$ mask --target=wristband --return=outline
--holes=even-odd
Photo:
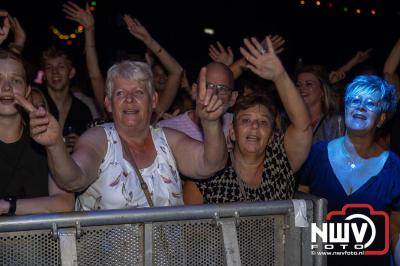
[[[5,197],[2,199],[8,202],[9,202],[10,206],[7,214],[8,215],[10,216],[15,215],[16,209],[16,204],[17,198],[14,196],[8,196],[10,197]]]

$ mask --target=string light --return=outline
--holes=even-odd
[[[53,25],[49,27],[51,28],[50,29],[54,35],[55,35],[61,40],[66,41],[67,46],[68,45],[72,45],[73,44],[72,40],[76,39],[84,30],[84,26],[82,25],[78,25],[77,28],[70,33],[64,34],[60,32],[60,30]],[[91,1],[89,4],[89,9],[91,12],[95,11],[97,4],[97,2],[95,1]]]
[[[323,0],[313,0],[314,6],[318,7],[319,8],[323,7],[328,8],[333,11],[337,10],[342,12],[347,13],[350,15],[363,15],[376,16],[379,12],[378,8],[379,8],[376,4],[373,6],[368,5],[354,6],[351,4],[350,8],[348,5],[353,2],[351,1],[342,1],[344,2],[339,8],[338,4],[334,4],[333,0],[321,1]],[[306,0],[298,0],[298,4],[303,7],[307,6],[306,5]],[[381,2],[381,0],[376,0],[377,2]],[[399,10],[398,15],[400,15],[400,11]]]

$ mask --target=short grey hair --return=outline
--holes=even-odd
[[[106,87],[106,95],[111,98],[114,82],[115,79],[119,78],[127,80],[131,80],[137,81],[143,83],[148,90],[150,94],[154,94],[154,90],[153,75],[150,66],[146,63],[135,61],[124,60],[120,62],[116,63],[112,66],[111,66],[107,72]]]

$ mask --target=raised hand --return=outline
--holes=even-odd
[[[338,69],[340,70],[332,71],[329,73],[329,80],[331,84],[334,84],[342,80],[346,77],[346,73],[342,70]]]
[[[94,18],[89,8],[89,4],[87,2],[85,10],[74,3],[69,1],[67,3],[63,5],[63,12],[67,15],[66,17],[67,19],[75,21],[82,25],[85,29],[89,29],[93,28],[95,23]]]
[[[0,44],[6,39],[7,39],[10,28],[10,24],[8,14],[8,12],[4,10],[0,10],[0,19],[2,22],[0,25]]]
[[[233,63],[234,59],[234,56],[232,50],[228,45],[227,50],[223,47],[219,41],[217,41],[217,47],[215,47],[212,43],[209,47],[209,55],[214,62],[218,62],[227,65],[225,66],[229,66]]]
[[[32,103],[28,101],[25,97],[15,94],[14,96],[17,104],[23,107],[29,114],[29,118],[30,132],[31,136],[34,140],[40,144],[48,147],[53,145],[57,143],[57,140],[61,139],[61,130],[59,125],[56,119],[42,107],[35,108]]]
[[[282,36],[278,35],[272,35],[274,36],[269,35],[264,38],[264,39],[261,43],[262,47],[267,50],[267,41],[266,41],[268,37],[271,39],[272,45],[275,51],[275,54],[280,54],[282,51],[283,53],[284,48],[282,47],[285,42],[285,40]]]
[[[254,36],[251,41],[245,37],[244,42],[246,49],[240,46],[240,51],[247,61],[248,62],[247,67],[253,72],[263,78],[274,81],[282,74],[285,73],[285,70],[273,47],[271,39],[268,36],[266,39],[267,49],[264,49]]]
[[[207,71],[205,67],[203,67],[200,72],[198,92],[196,99],[196,112],[199,117],[202,121],[216,121],[223,115],[224,111],[224,106],[222,101],[218,97],[215,93],[213,89],[208,89],[206,83],[206,73]]]
[[[373,49],[368,49],[364,51],[358,51],[355,55],[352,60],[353,60],[355,64],[359,64],[365,61],[370,57],[370,53],[372,50]]]
[[[138,39],[146,43],[150,42],[151,38],[151,36],[146,29],[136,18],[132,18],[132,17],[126,14],[123,17],[124,20],[127,25],[129,32]]]
[[[26,34],[24,30],[20,24],[17,18],[9,16],[9,20],[11,29],[14,35],[14,43],[22,47],[24,46],[26,39]]]

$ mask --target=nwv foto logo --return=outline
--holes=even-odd
[[[318,227],[316,223],[312,223],[311,228],[311,249],[314,250],[322,247],[318,246],[321,245],[324,250],[357,251],[364,251],[363,254],[368,255],[385,255],[389,250],[389,218],[387,213],[382,211],[375,211],[371,205],[367,204],[348,204],[343,207],[341,211],[333,211],[327,214],[326,220],[329,221],[335,216],[342,216],[342,222],[335,222],[323,223],[321,227]],[[376,226],[371,218],[369,218],[375,216],[384,220],[384,244],[381,250],[371,247],[376,239],[377,234],[377,230]],[[360,213],[347,214],[350,209],[368,209],[369,211],[370,217]],[[354,238],[354,242],[350,240]]]

